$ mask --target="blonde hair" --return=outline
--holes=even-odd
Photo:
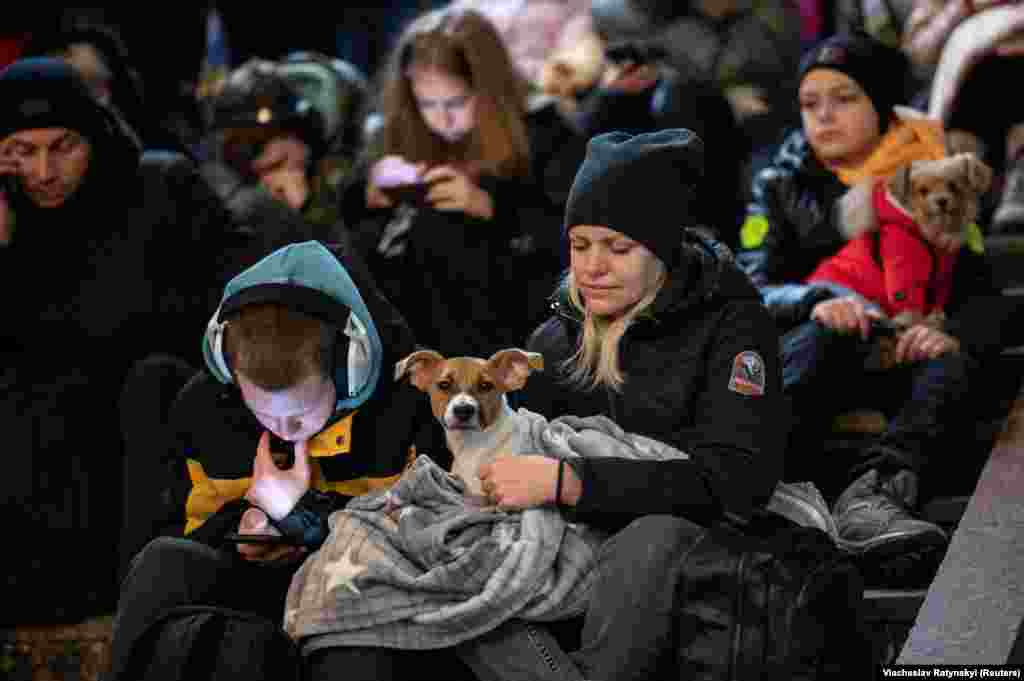
[[[563,285],[567,287],[570,304],[583,315],[582,329],[575,353],[562,363],[562,368],[568,372],[568,382],[586,390],[592,390],[604,385],[619,393],[626,379],[621,369],[619,354],[619,345],[627,329],[638,317],[650,308],[658,294],[668,281],[667,271],[661,260],[655,260],[656,265],[651,271],[646,293],[633,305],[622,314],[612,318],[594,314],[586,308],[570,270],[563,279]]]
[[[230,320],[225,330],[224,349],[233,372],[244,376],[258,387],[269,392],[275,392],[291,388],[314,376],[330,378],[335,331],[332,325],[279,304],[268,303],[246,305]]]
[[[470,164],[479,170],[499,176],[525,176],[529,170],[529,146],[525,120],[528,85],[515,68],[496,28],[483,14],[471,9],[442,8],[422,15],[412,22],[403,33],[382,73],[380,108],[382,122],[380,146],[374,150],[382,155],[399,154],[413,162]],[[476,125],[464,144],[453,144],[441,139],[428,128],[420,113],[412,91],[410,73],[411,68],[435,70],[462,79],[474,93]]]

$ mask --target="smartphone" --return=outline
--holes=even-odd
[[[428,203],[426,197],[430,190],[431,184],[426,182],[419,182],[379,186],[379,190],[393,202],[397,204],[402,203],[415,206],[423,206]]]
[[[605,55],[608,60],[614,63],[650,64],[664,59],[668,56],[668,52],[663,46],[631,42],[625,42],[606,47]]]
[[[872,338],[889,337],[895,336],[898,330],[897,325],[888,319],[882,319],[872,318],[870,325],[870,334]]]
[[[301,541],[284,536],[274,535],[244,534],[233,532],[225,535],[224,540],[231,543],[254,544],[276,546],[301,546],[305,545]]]

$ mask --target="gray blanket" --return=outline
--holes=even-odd
[[[482,507],[464,494],[464,485],[426,456],[422,454],[391,489],[356,498],[330,518],[331,534],[321,549],[307,560],[294,577],[286,602],[285,630],[303,645],[304,652],[332,646],[375,646],[416,649],[448,647],[484,634],[511,618],[540,621],[567,618],[583,613],[595,578],[595,556],[604,536],[582,525],[567,523],[556,508],[543,507],[511,512]],[[549,422],[541,416],[520,408],[518,415],[527,423],[517,453],[538,453],[553,457],[598,456],[660,459],[686,457],[684,453],[658,441],[626,433],[606,417],[563,417]]]

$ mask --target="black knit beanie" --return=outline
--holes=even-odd
[[[112,118],[94,98],[84,82],[73,68],[63,60],[51,58],[33,58],[16,61],[0,71],[0,138],[24,130],[44,128],[65,128],[77,131],[91,141],[109,135],[114,125]]]
[[[805,53],[799,67],[797,86],[801,84],[808,73],[819,68],[827,68],[842,72],[860,85],[871,101],[879,117],[881,130],[886,131],[894,106],[905,103],[909,64],[901,51],[862,34],[836,34],[820,42]]]
[[[615,230],[642,244],[663,261],[669,269],[678,264],[683,238],[683,229],[696,223],[696,198],[697,186],[704,172],[704,144],[697,135],[686,129],[667,129],[636,135],[623,132],[610,132],[592,138],[588,144],[586,156],[577,173],[567,201],[564,229],[568,230],[577,225],[596,225]]]

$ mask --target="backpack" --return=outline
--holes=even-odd
[[[851,557],[840,550],[830,536],[819,528],[800,526],[776,514],[764,513],[742,528],[727,523],[707,528],[683,560],[681,585],[676,597],[679,678],[697,681],[751,681],[756,679],[804,681],[872,677],[872,646],[865,628],[862,608],[864,583]]]
[[[297,646],[284,631],[281,624],[260,615],[212,606],[179,606],[166,610],[140,634],[121,666],[106,681],[297,681],[300,677],[300,657]]]

